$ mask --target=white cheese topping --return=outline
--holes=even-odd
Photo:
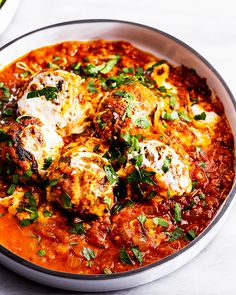
[[[78,75],[60,70],[52,72],[44,72],[34,77],[32,81],[29,84],[23,96],[18,102],[18,109],[21,115],[27,114],[40,119],[44,123],[56,129],[60,134],[64,128],[70,129],[66,131],[67,134],[76,132],[86,117],[86,112],[91,108],[91,104],[89,102],[83,101],[83,87],[81,86],[82,80]],[[26,98],[31,91],[45,89],[45,87],[57,87],[56,98],[48,99],[43,95],[39,97]]]
[[[140,144],[141,149],[141,153],[143,156],[143,162],[142,166],[150,169],[156,172],[156,178],[158,186],[163,186],[170,189],[178,195],[182,195],[185,192],[191,192],[191,179],[190,179],[188,166],[182,162],[179,156],[174,149],[157,140],[151,140],[149,141],[145,141]],[[163,169],[164,162],[166,158],[172,158],[166,174]]]

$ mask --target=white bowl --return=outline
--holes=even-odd
[[[236,140],[236,103],[231,92],[223,80],[213,67],[201,56],[191,48],[177,39],[165,33],[153,28],[142,25],[129,22],[109,20],[83,20],[57,24],[40,29],[24,35],[12,41],[4,46],[0,49],[0,66],[4,66],[31,50],[44,46],[70,40],[92,40],[96,39],[117,40],[126,40],[130,42],[134,45],[155,55],[162,57],[175,64],[183,64],[188,67],[195,69],[200,76],[207,78],[207,82],[210,88],[215,90],[224,105],[226,114]],[[231,191],[215,217],[208,227],[197,238],[184,248],[176,253],[165,258],[159,261],[132,271],[108,275],[80,275],[60,272],[47,269],[36,265],[19,257],[2,246],[0,246],[0,262],[10,269],[32,280],[51,286],[64,289],[79,291],[91,291],[95,292],[104,291],[118,290],[140,285],[154,280],[160,278],[182,266],[199,253],[215,236],[223,224],[231,208],[236,190],[235,183]]]
[[[0,34],[2,34],[10,23],[16,12],[19,4],[20,0],[6,0],[6,1],[0,9]]]

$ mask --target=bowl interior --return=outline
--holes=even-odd
[[[235,140],[236,138],[236,103],[226,84],[214,69],[196,52],[180,41],[160,31],[144,26],[126,22],[102,20],[86,21],[78,21],[50,26],[45,29],[40,29],[32,33],[27,34],[19,39],[8,44],[0,49],[0,68],[7,65],[19,57],[36,48],[66,41],[78,40],[85,41],[98,39],[111,40],[124,40],[130,42],[137,47],[141,49],[152,53],[157,56],[168,60],[173,64],[183,64],[188,67],[195,69],[200,76],[207,79],[207,83],[212,90],[216,92],[225,107],[225,111],[233,132]]]

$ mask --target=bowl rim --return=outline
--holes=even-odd
[[[228,209],[236,193],[236,183],[235,181],[228,195],[213,219],[208,226],[204,229],[202,233],[185,247],[170,255],[160,260],[133,270],[118,273],[106,274],[77,274],[49,269],[31,262],[17,255],[0,244],[0,254],[4,255],[8,258],[30,269],[49,275],[67,279],[85,280],[89,281],[94,280],[98,281],[101,280],[109,280],[132,276],[151,269],[166,263],[179,256],[191,248],[206,236],[218,222]],[[0,52],[19,40],[38,32],[62,26],[89,23],[117,23],[130,25],[139,28],[143,28],[160,34],[168,38],[182,46],[193,54],[202,61],[215,76],[219,79],[229,96],[234,106],[234,111],[236,111],[236,101],[233,95],[225,81],[213,66],[201,55],[191,47],[177,38],[163,31],[150,26],[130,21],[110,19],[83,19],[81,20],[75,20],[57,23],[39,28],[26,33],[10,41],[1,47],[0,48]]]

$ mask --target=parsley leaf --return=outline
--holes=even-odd
[[[202,114],[198,114],[194,116],[194,119],[197,120],[205,120],[206,118],[206,113],[204,112],[200,113]]]
[[[86,87],[87,90],[91,93],[98,93],[98,89],[97,89],[95,84],[94,81],[89,81],[89,82]]]
[[[167,120],[174,120],[178,118],[178,113],[177,111],[167,112],[163,111],[161,117],[162,119]]]
[[[143,259],[143,255],[142,252],[137,248],[139,247],[132,247],[130,248],[134,255],[136,259],[139,263],[141,266],[142,264]]]
[[[112,70],[112,69],[117,63],[121,57],[118,53],[115,58],[108,61],[102,70],[99,71],[103,74],[106,74]]]
[[[102,121],[101,116],[101,114],[99,114],[96,119],[97,122],[99,127],[103,130],[106,126],[107,124],[106,123]]]
[[[45,159],[44,162],[43,170],[47,170],[50,166],[52,163],[52,157],[49,157]]]
[[[169,226],[167,221],[164,219],[160,217],[155,217],[152,219],[154,224],[159,225],[163,227],[168,227]]]
[[[143,223],[145,223],[147,219],[145,215],[142,213],[137,217],[137,218],[139,222],[143,225],[145,224]]]
[[[178,110],[178,114],[180,118],[187,122],[191,122],[193,120],[191,118],[184,113],[179,111]]]
[[[180,222],[182,220],[181,209],[180,205],[177,203],[175,203],[175,208],[174,206],[175,209],[174,214],[174,218],[176,222]]]
[[[82,251],[83,256],[89,261],[92,259],[95,259],[96,255],[96,254],[92,249],[84,247]]]
[[[64,208],[66,209],[70,209],[72,208],[71,199],[69,195],[65,192],[61,195],[61,197],[63,204]]]
[[[36,253],[41,257],[45,256],[46,252],[46,251],[42,249],[43,250],[40,250]]]
[[[196,238],[196,234],[194,230],[189,230],[186,234],[185,236],[186,240],[192,241],[193,240]]]
[[[129,174],[126,178],[127,182],[131,183],[136,182],[140,182],[149,184],[154,185],[156,184],[154,180],[150,177],[156,174],[154,173],[156,172],[148,171],[144,170],[146,169],[141,169],[139,170],[135,169],[134,171]]]
[[[184,232],[181,228],[177,227],[170,235],[169,241],[171,242],[176,240],[180,238],[183,234]]]
[[[112,199],[110,197],[106,196],[104,198],[104,202],[106,205],[107,203],[109,210],[112,204]]]
[[[81,235],[85,233],[85,231],[84,226],[82,222],[78,222],[80,223],[72,223],[71,226],[70,232],[74,234]]]
[[[129,118],[131,118],[131,111],[133,107],[133,103],[132,102],[134,98],[134,96],[130,93],[124,90],[117,90],[114,94],[115,96],[119,96],[125,99],[125,100],[127,104],[127,106],[125,112],[122,117],[123,122],[127,114],[128,119]]]
[[[34,98],[38,97],[45,96],[46,100],[50,100],[58,98],[57,97],[57,92],[59,91],[57,87],[54,87],[48,86],[39,90],[35,90],[28,93],[27,95],[27,99]]]
[[[135,122],[136,126],[143,128],[145,128],[145,129],[150,127],[151,124],[149,120],[145,117],[139,117],[141,118],[137,118]]]
[[[169,169],[171,164],[172,158],[171,156],[167,156],[164,160],[163,164],[162,169],[164,173],[167,173]]]
[[[118,176],[111,165],[105,165],[103,168],[105,172],[106,176],[108,180],[111,185],[114,183],[118,182]]]
[[[123,245],[120,251],[119,256],[120,259],[123,264],[133,264],[130,256],[125,249]]]

